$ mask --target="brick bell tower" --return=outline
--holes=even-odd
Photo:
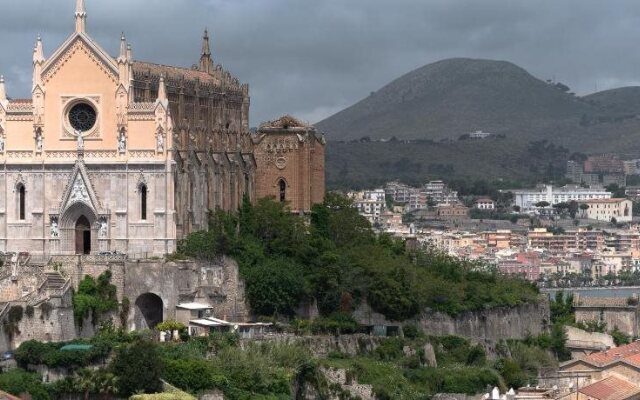
[[[318,133],[314,127],[288,115],[279,119],[262,124],[259,128],[254,142],[257,167],[256,186],[256,198],[270,197],[287,204],[291,211],[297,213],[309,213],[313,204],[323,203],[325,192],[325,174],[324,170],[326,141],[322,135]]]

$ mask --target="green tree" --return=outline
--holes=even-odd
[[[74,385],[77,391],[84,394],[84,400],[88,400],[90,393],[95,392],[96,386],[95,377],[93,371],[88,369],[84,369],[79,371],[74,379]]]
[[[587,212],[587,210],[591,207],[587,204],[583,204],[585,203],[581,204],[580,204],[579,208],[580,208],[582,216],[585,217]]]
[[[254,313],[264,316],[272,316],[276,315],[293,316],[297,307],[306,297],[307,293],[306,282],[301,267],[287,258],[280,258],[266,261],[250,268],[245,268],[246,292]]]
[[[573,200],[568,203],[568,210],[569,214],[572,219],[576,219],[575,218],[579,209],[579,203]]]
[[[624,187],[620,187],[618,184],[612,183],[606,187],[606,190],[612,193],[612,197],[617,198],[625,198],[626,196],[626,191]]]
[[[162,386],[160,379],[162,371],[162,362],[159,355],[157,345],[151,341],[140,339],[131,344],[118,349],[112,362],[109,368],[110,372],[117,378],[117,384],[118,394],[127,397],[139,392],[150,393],[154,393],[160,391]]]
[[[551,347],[559,361],[566,361],[571,359],[571,353],[566,347],[567,335],[565,326],[560,323],[556,323],[552,325],[551,334]]]

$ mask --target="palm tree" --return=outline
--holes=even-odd
[[[98,393],[100,394],[102,398],[108,398],[108,395],[113,394],[113,395],[117,394],[117,378],[114,374],[106,372],[100,372],[97,376],[96,388]]]
[[[89,369],[83,369],[78,371],[77,375],[74,379],[74,385],[76,389],[80,392],[84,394],[84,399],[87,400],[89,399],[89,394],[95,391],[96,385],[96,376],[95,372]]]

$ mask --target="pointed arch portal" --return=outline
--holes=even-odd
[[[68,254],[87,255],[97,248],[95,226],[97,219],[95,212],[86,204],[82,202],[76,202],[64,211],[60,218],[61,249],[64,254]]]

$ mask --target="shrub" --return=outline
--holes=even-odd
[[[116,286],[110,283],[112,275],[110,271],[105,271],[96,280],[92,277],[87,275],[80,283],[78,287],[78,291],[74,293],[72,299],[76,323],[81,326],[85,318],[92,315],[94,327],[103,313],[110,311],[117,310],[118,306],[118,301],[116,295]]]
[[[167,332],[180,331],[186,329],[186,326],[182,323],[178,322],[174,320],[167,320],[160,323],[156,326],[156,330],[160,331],[161,332]]]
[[[146,340],[138,340],[128,346],[122,347],[118,350],[109,368],[118,380],[118,392],[120,396],[128,397],[135,393],[154,393],[160,391],[162,385],[160,380],[162,369],[162,364],[156,343]]]
[[[505,383],[508,387],[512,387],[517,388],[525,386],[527,382],[527,376],[518,364],[518,363],[511,359],[499,359],[496,363],[496,369],[504,379]]]
[[[182,360],[165,360],[164,365],[163,378],[171,384],[181,389],[194,394],[202,390],[207,390],[217,388],[222,388],[226,383],[226,379],[222,376],[216,375],[216,371],[209,361],[196,359],[192,360],[180,359]]]
[[[420,328],[416,325],[414,324],[411,324],[403,326],[402,330],[405,337],[409,339],[416,339],[424,336],[424,334]]]
[[[390,338],[385,340],[373,351],[377,358],[383,361],[391,361],[396,360],[404,356],[403,349],[404,345],[404,341],[400,338]]]
[[[615,326],[613,330],[610,333],[613,339],[616,346],[620,346],[623,345],[628,344],[631,342],[631,338],[626,334],[623,332],[619,330],[617,326]]]
[[[42,384],[39,375],[27,372],[21,369],[14,369],[0,374],[0,389],[16,396],[22,395],[26,393],[30,395],[33,400],[47,400],[50,398],[45,388]]]

